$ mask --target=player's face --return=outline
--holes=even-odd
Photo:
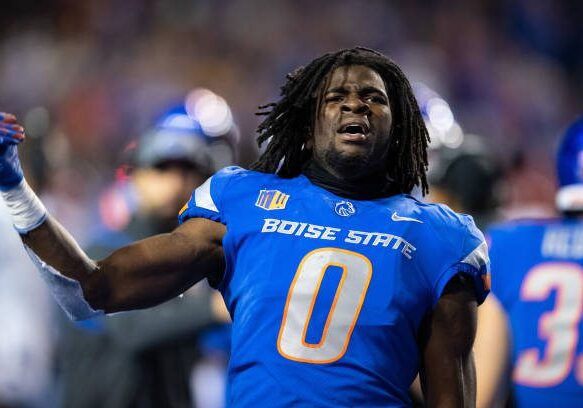
[[[383,171],[388,148],[392,123],[392,116],[385,84],[381,77],[374,69],[361,65],[341,66],[333,71],[324,91],[322,100],[314,125],[313,158],[334,174],[355,178]]]

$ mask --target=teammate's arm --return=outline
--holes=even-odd
[[[491,293],[478,310],[478,325],[476,339],[474,346],[477,376],[477,408],[486,408],[504,406],[510,380],[509,376],[510,336],[506,314],[498,299]]]
[[[474,407],[476,402],[476,378],[472,347],[476,332],[477,318],[477,302],[471,281],[462,275],[457,275],[448,284],[434,309],[425,320],[420,333],[420,342],[422,357],[422,366],[420,372],[421,383],[425,395],[426,407]]]

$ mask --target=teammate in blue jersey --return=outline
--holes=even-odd
[[[483,407],[498,406],[505,400],[508,380],[511,384],[511,395],[518,407],[583,407],[583,341],[580,336],[583,326],[581,318],[583,313],[583,223],[580,218],[583,211],[583,116],[566,131],[558,152],[557,165],[560,188],[557,193],[557,209],[564,215],[557,219],[512,221],[495,226],[489,230],[492,266],[492,295],[480,315],[480,326],[484,324],[487,328],[480,327],[476,352],[479,388],[478,405]]]
[[[5,117],[0,166],[0,187],[29,253],[53,289],[62,306],[74,318],[150,306],[175,296],[205,278],[222,293],[233,319],[228,405],[239,407],[301,407],[410,406],[407,391],[416,374],[420,372],[429,407],[472,406],[475,402],[475,377],[472,350],[476,324],[476,305],[484,300],[489,264],[485,241],[470,217],[456,214],[444,206],[419,202],[408,194],[416,184],[426,191],[427,133],[407,79],[395,63],[376,51],[358,48],[326,54],[288,76],[280,101],[260,108],[267,117],[259,127],[259,142],[269,140],[268,147],[252,169],[228,168],[219,171],[196,190],[180,214],[181,225],[171,233],[154,236],[121,249],[97,263],[87,258],[45,209],[23,180],[15,150],[23,134],[13,117]]]

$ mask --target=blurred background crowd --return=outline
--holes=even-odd
[[[261,118],[256,116],[257,106],[276,100],[285,74],[325,52],[356,45],[378,49],[396,61],[411,79],[433,134],[434,146],[432,177],[434,186],[469,191],[459,208],[485,212],[484,223],[495,219],[553,214],[554,183],[553,155],[560,132],[583,108],[583,6],[577,1],[486,0],[444,1],[398,0],[275,1],[271,0],[3,0],[0,12],[0,110],[16,113],[29,138],[20,151],[28,178],[49,208],[86,248],[101,249],[121,245],[128,236],[134,238],[171,227],[167,216],[138,206],[139,168],[177,169],[193,188],[218,166],[230,164],[249,165],[259,154],[254,132]],[[68,393],[67,372],[78,380],[87,374],[69,371],[65,355],[82,351],[62,346],[80,333],[109,333],[109,342],[128,331],[128,321],[109,329],[104,322],[93,322],[85,327],[68,327],[21,252],[15,238],[9,222],[0,218],[0,406],[46,407],[67,405]],[[203,96],[215,103],[207,115],[227,115],[228,124],[221,135],[202,129],[206,136],[224,138],[224,148],[206,152],[216,162],[204,165],[191,157],[163,156],[159,161],[140,150],[148,133],[165,126],[169,108],[195,102]],[[224,364],[220,336],[210,333],[198,348],[182,360],[203,361],[189,378],[188,389],[220,389],[220,371],[212,368]],[[484,178],[468,179],[439,168],[463,151],[487,157],[462,168],[465,175],[474,170]],[[197,335],[201,325],[214,321],[210,317],[188,330],[174,332],[171,342]],[[130,347],[106,342],[100,337],[94,356],[103,356],[109,350]],[[175,357],[147,356],[148,365],[159,367]],[[169,185],[150,171],[145,185]],[[214,396],[203,396],[199,406],[221,406]],[[118,406],[147,406],[145,402],[121,398]],[[172,192],[148,191],[146,202]],[[150,220],[133,230],[135,214]],[[167,340],[154,339],[157,348],[168,348]],[[160,383],[152,378],[143,380],[148,388]],[[136,346],[141,357],[147,344]],[[433,198],[442,199],[436,187]],[[85,392],[81,381],[74,385]],[[175,199],[185,200],[183,191]]]

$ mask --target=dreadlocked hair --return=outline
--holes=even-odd
[[[311,153],[304,145],[312,136],[313,129],[321,98],[331,74],[338,67],[349,65],[364,65],[376,71],[383,79],[389,98],[393,121],[386,163],[387,176],[400,192],[409,193],[415,185],[420,185],[423,195],[429,191],[426,175],[427,167],[427,148],[429,141],[429,136],[409,82],[400,68],[388,58],[379,52],[361,47],[357,47],[326,54],[314,60],[305,67],[301,67],[286,76],[287,81],[281,88],[281,98],[278,102],[260,106],[256,114],[267,116],[257,128],[258,136],[257,141],[259,145],[269,141],[265,151],[251,167],[252,170],[269,173],[276,173],[282,177],[293,177],[299,174],[305,162],[310,159]]]

